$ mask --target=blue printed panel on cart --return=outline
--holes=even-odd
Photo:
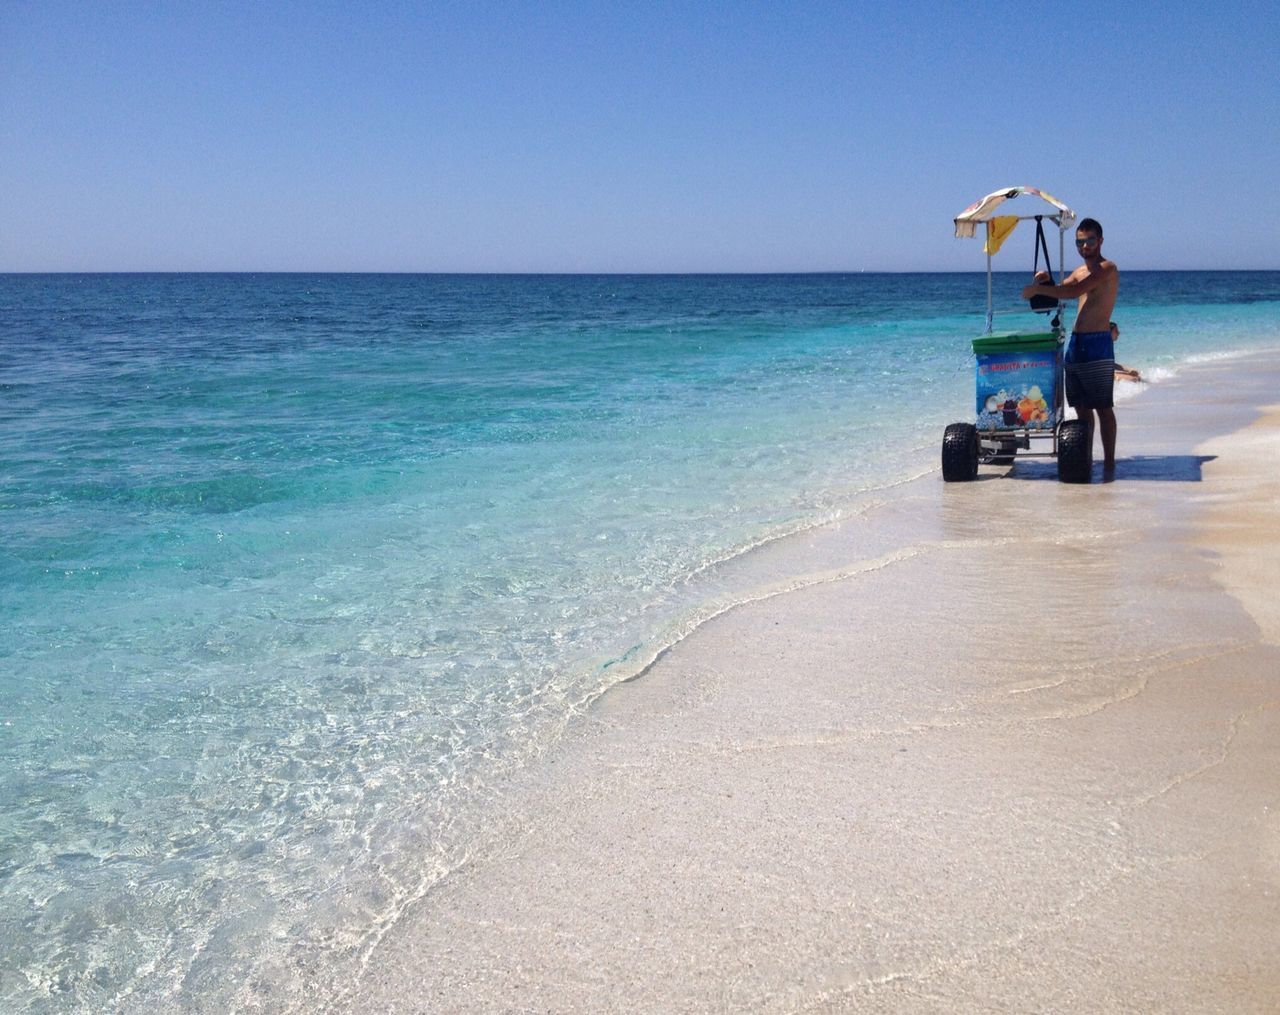
[[[1043,348],[976,353],[976,423],[979,430],[1052,429],[1060,420],[1062,409],[1056,386],[1060,374],[1062,351],[1060,347],[1052,349]]]

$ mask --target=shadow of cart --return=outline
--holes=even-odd
[[[1215,455],[1137,455],[1117,459],[1113,474],[1105,474],[1101,464],[1095,462],[1093,469],[1096,481],[1138,481],[1201,482],[1203,465],[1216,459]],[[1005,478],[1028,481],[1059,481],[1056,462],[1030,459],[1018,459],[1009,469]]]

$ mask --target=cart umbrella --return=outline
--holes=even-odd
[[[987,257],[987,303],[986,330],[989,334],[993,328],[992,275],[991,257],[999,250],[1004,240],[1020,220],[1048,218],[1056,223],[1059,229],[1059,271],[1064,258],[1062,234],[1076,222],[1076,213],[1058,199],[1036,187],[1021,186],[1006,188],[990,193],[964,210],[954,221],[956,238],[976,237],[978,223],[984,224],[985,250]],[[1052,207],[1054,211],[1021,216],[995,214],[1005,203],[1024,194],[1036,196]]]
[[[992,193],[967,208],[954,219],[955,227],[955,236],[959,238],[971,238],[977,235],[976,227],[978,223],[986,223],[994,217],[996,210],[1005,202],[1026,193],[1040,198],[1057,209],[1060,228],[1067,229],[1076,219],[1076,215],[1067,205],[1036,187],[1008,187]]]

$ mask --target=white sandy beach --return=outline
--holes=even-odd
[[[1010,474],[985,466],[979,483],[946,487],[936,474],[885,495],[861,519],[763,549],[757,565],[800,586],[736,608],[701,627],[638,679],[609,692],[558,745],[501,788],[480,850],[387,932],[359,981],[317,1005],[360,1012],[1275,1011],[1280,1005],[1280,543],[1280,408],[1271,404],[1280,385],[1280,354],[1205,363],[1120,405],[1120,461],[1114,483],[1060,486],[1050,463],[1018,462]]]

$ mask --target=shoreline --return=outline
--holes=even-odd
[[[1259,588],[1258,548],[1275,555],[1275,502],[1262,495],[1280,431],[1272,404],[1280,357],[1272,352],[1203,364],[1121,406],[1117,481],[1070,489],[1053,482],[1053,464],[1017,463],[1007,480],[945,489],[936,475],[912,483],[865,516],[764,547],[752,565],[790,576],[792,587],[735,607],[696,628],[635,679],[608,691],[571,734],[511,779],[494,800],[486,848],[390,927],[357,982],[328,994],[327,1004],[355,1010],[979,1010],[992,1007],[1261,1010],[1280,990],[1280,969],[1268,945],[1280,923],[1280,774],[1276,678],[1280,663],[1266,588]]]
[[[876,482],[839,506],[839,518],[804,522],[793,528],[783,527],[700,567],[696,575],[717,569],[734,577],[718,581],[734,590],[724,598],[709,597],[689,611],[657,626],[650,636],[599,666],[602,671],[618,666],[634,668],[626,676],[592,690],[586,699],[587,708],[619,686],[645,678],[659,661],[707,623],[742,606],[794,590],[817,581],[828,581],[839,575],[811,574],[795,562],[802,559],[809,567],[817,567],[809,558],[789,558],[804,540],[822,540],[822,532],[858,524],[868,510],[883,509],[902,487],[935,479],[936,468]],[[1273,350],[1235,349],[1186,358],[1171,366],[1157,366],[1147,371],[1151,376],[1138,382],[1116,381],[1116,405],[1119,410],[1154,387],[1176,380],[1182,375],[1203,366],[1228,364]],[[776,565],[760,566],[759,561],[777,556],[787,562],[780,571]],[[1102,481],[1097,468],[1102,449],[1095,439],[1094,482]],[[927,449],[913,445],[909,450],[914,453]],[[1066,418],[1074,418],[1074,412],[1068,408]],[[638,664],[632,654],[641,656]],[[773,587],[761,587],[771,581]]]

